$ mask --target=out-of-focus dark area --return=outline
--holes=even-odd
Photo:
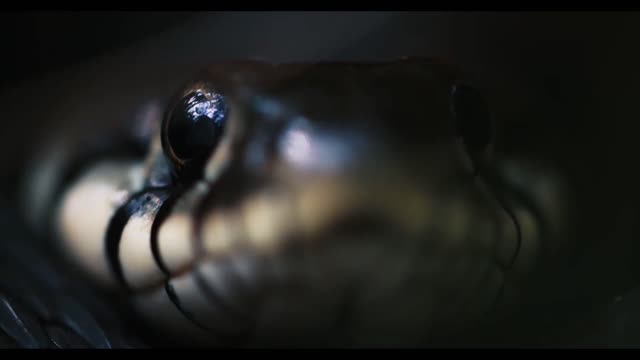
[[[0,15],[0,30],[5,48],[3,59],[4,70],[2,74],[2,87],[8,87],[21,81],[37,79],[51,72],[68,69],[89,59],[101,56],[111,51],[115,51],[183,23],[192,17],[193,13],[171,12],[94,12],[90,11],[80,12],[5,12]]]
[[[0,61],[0,160],[4,164],[1,182],[2,205],[12,212],[16,186],[28,155],[53,128],[90,124],[122,117],[142,98],[166,95],[206,65],[217,60],[255,58],[274,61],[348,59],[370,60],[408,56],[437,57],[457,64],[474,76],[489,100],[497,120],[504,125],[499,136],[501,150],[511,154],[539,154],[553,161],[570,175],[579,197],[580,221],[576,257],[567,260],[566,273],[549,277],[548,291],[555,292],[547,313],[524,314],[523,318],[537,318],[547,329],[518,329],[527,343],[537,343],[541,333],[555,333],[560,344],[588,346],[640,346],[640,302],[634,288],[638,277],[637,217],[639,176],[637,167],[639,115],[640,52],[635,40],[640,33],[640,13],[591,12],[366,12],[356,13],[334,12],[153,12],[7,12],[0,15],[0,32],[3,56]]]

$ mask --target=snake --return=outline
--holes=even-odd
[[[435,59],[405,58],[366,62],[309,62],[275,63],[253,60],[218,62],[198,71],[169,97],[149,100],[123,121],[114,121],[105,129],[83,132],[66,129],[43,150],[26,176],[26,214],[32,225],[45,232],[65,259],[96,285],[124,295],[144,322],[180,344],[231,347],[280,346],[426,346],[455,336],[517,304],[525,297],[528,280],[545,262],[541,260],[560,256],[569,242],[566,226],[571,193],[555,170],[534,159],[509,158],[498,147],[499,126],[479,83],[458,67]]]

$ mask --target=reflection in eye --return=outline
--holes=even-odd
[[[206,89],[200,88],[188,94],[176,105],[167,121],[166,140],[173,153],[181,160],[194,160],[200,157],[208,155],[215,148],[222,136],[229,111],[224,97],[219,93]]]
[[[191,121],[197,122],[203,116],[218,124],[223,120],[226,115],[227,110],[221,94],[206,92],[202,90],[198,90],[194,95],[189,98],[186,102],[187,107],[186,112]]]

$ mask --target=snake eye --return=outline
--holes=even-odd
[[[452,88],[451,97],[451,106],[456,128],[469,152],[476,153],[483,152],[491,142],[493,133],[491,117],[488,105],[479,91],[467,85],[461,84],[457,84]]]
[[[183,168],[188,164],[197,164],[201,165],[216,147],[222,137],[229,114],[229,110],[225,99],[221,94],[203,86],[191,90],[182,97],[171,110],[165,120],[162,130],[162,142],[164,151],[178,168]]]

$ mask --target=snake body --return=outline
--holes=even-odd
[[[371,63],[300,63],[274,64],[251,61],[215,64],[199,73],[171,98],[147,104],[143,111],[126,122],[124,131],[68,137],[61,147],[49,148],[30,176],[26,205],[33,223],[52,231],[62,253],[98,284],[124,293],[149,323],[183,343],[210,346],[405,346],[428,345],[471,327],[502,306],[516,303],[525,280],[544,256],[553,256],[562,246],[565,199],[561,181],[530,163],[503,160],[492,147],[493,124],[487,103],[457,68],[431,60],[406,59]]]

